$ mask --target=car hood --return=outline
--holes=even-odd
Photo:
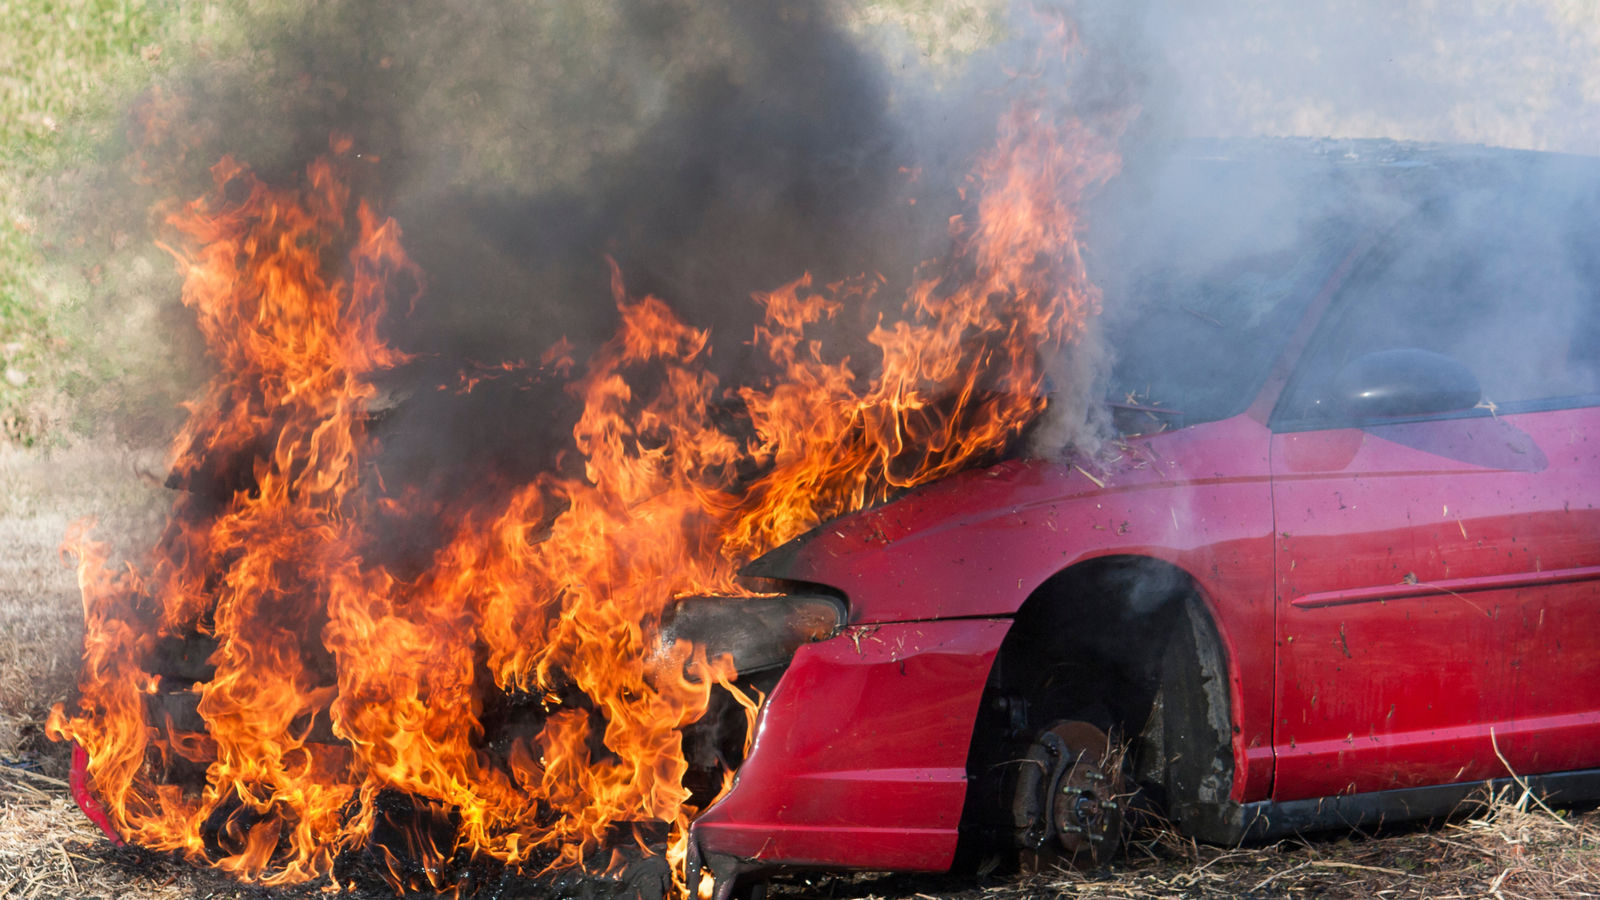
[[[821,585],[842,591],[849,601],[851,624],[1011,613],[1033,589],[1058,570],[1090,556],[1132,552],[1171,560],[1227,537],[1219,531],[1226,516],[1193,486],[1255,480],[1265,486],[1268,434],[1261,424],[1242,416],[1176,431],[1115,442],[1097,456],[1072,455],[1058,460],[1016,459],[928,484],[879,506],[835,519],[749,563],[741,575]]]

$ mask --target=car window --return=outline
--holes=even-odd
[[[1384,353],[1425,351],[1466,366],[1482,391],[1480,406],[1436,411],[1432,415],[1472,415],[1595,404],[1600,387],[1600,250],[1593,234],[1600,225],[1593,190],[1570,190],[1553,184],[1531,191],[1523,184],[1520,191],[1463,191],[1429,204],[1396,230],[1365,260],[1321,325],[1274,419],[1279,431],[1334,426],[1357,417],[1336,399],[1340,375]]]
[[[1104,291],[1104,312],[1099,323],[1114,354],[1107,393],[1120,431],[1141,433],[1227,418],[1243,412],[1255,398],[1287,340],[1324,284],[1377,217],[1394,204],[1370,186],[1380,176],[1370,167],[1341,165],[1303,147],[1249,145],[1255,152],[1231,145],[1189,147],[1142,174],[1126,175],[1095,201],[1085,247],[1090,276]]]
[[[1184,413],[1166,424],[1190,424],[1233,416],[1248,406],[1291,331],[1298,324],[1313,297],[1351,245],[1348,229],[1288,249],[1219,260],[1202,269],[1184,266],[1154,266],[1142,272],[1129,289],[1140,315],[1113,325],[1109,330],[1110,343],[1117,348],[1109,399],[1114,403],[1161,406]]]

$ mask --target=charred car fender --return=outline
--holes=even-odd
[[[1239,803],[1235,783],[1240,761],[1231,710],[1237,706],[1237,684],[1228,678],[1229,662],[1221,641],[1199,598],[1186,601],[1184,615],[1167,647],[1162,684],[1162,729],[1160,755],[1164,757],[1168,816],[1184,833],[1213,843],[1234,844],[1246,836],[1246,809],[1260,804]]]

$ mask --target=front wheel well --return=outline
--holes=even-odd
[[[1166,815],[1190,832],[1189,822],[1209,818],[1228,797],[1233,776],[1224,649],[1191,575],[1163,559],[1128,555],[1097,558],[1062,571],[1036,589],[1018,611],[991,671],[976,721],[968,761],[969,789],[962,820],[962,859],[977,863],[984,857],[1011,852],[1017,762],[1041,731],[1060,721],[1082,721],[1118,738],[1127,748],[1126,774],[1138,788],[1137,803]]]

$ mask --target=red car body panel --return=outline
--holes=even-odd
[[[1580,408],[1495,417],[1460,418],[1273,436],[1275,500],[1279,536],[1280,744],[1274,799],[1283,800],[1486,779],[1506,775],[1495,748],[1522,775],[1594,766],[1600,740],[1600,504],[1600,409]]]
[[[762,710],[751,749],[730,792],[695,821],[694,830],[702,847],[748,860],[862,868],[943,871],[952,864],[966,784],[966,763],[973,722],[991,664],[1011,623],[1004,620],[957,620],[852,627],[836,638],[802,647]]]
[[[932,484],[888,505],[831,521],[783,562],[783,578],[848,587],[851,627],[846,635],[803,648],[765,706],[754,745],[731,792],[694,822],[695,837],[705,851],[802,865],[944,871],[953,858],[966,787],[965,769],[976,709],[996,651],[1014,613],[1040,584],[1072,564],[1107,555],[1143,555],[1170,561],[1194,577],[1218,622],[1232,668],[1236,769],[1233,800],[1244,802],[1269,798],[1272,779],[1273,557],[1267,428],[1246,416],[1131,441],[1110,465],[1011,461]]]

